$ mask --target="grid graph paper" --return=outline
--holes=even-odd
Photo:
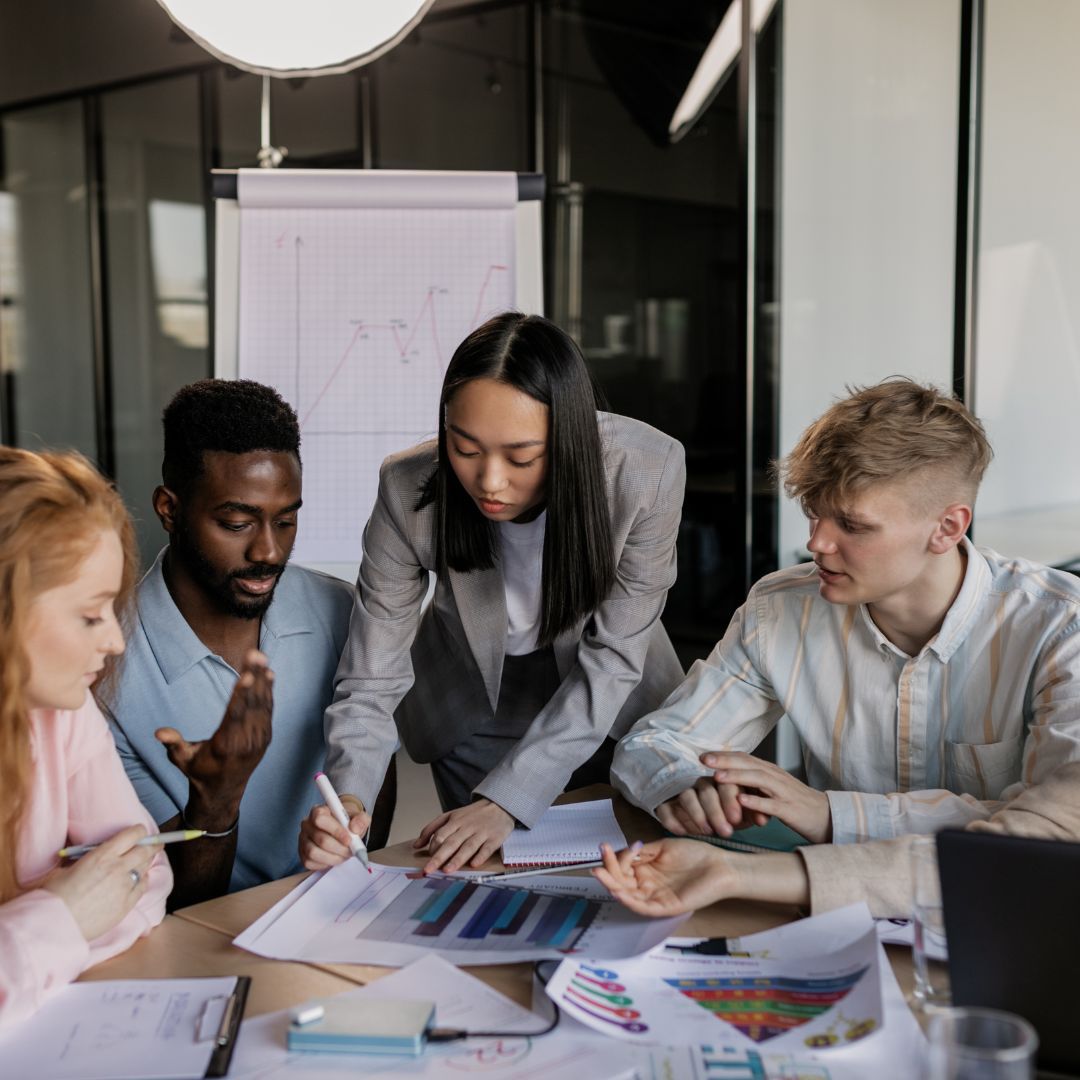
[[[513,209],[259,208],[241,208],[240,233],[239,375],[274,386],[295,408],[300,419],[304,468],[304,503],[293,557],[303,563],[357,562],[362,531],[376,498],[379,465],[387,455],[436,434],[438,393],[448,361],[459,342],[488,316],[515,306],[515,233]]]

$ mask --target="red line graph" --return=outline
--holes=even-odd
[[[338,377],[364,332],[388,332],[392,337],[400,359],[404,360],[426,318],[440,375],[445,368],[446,363],[440,342],[435,306],[436,288],[428,288],[424,300],[411,324],[413,328],[403,342],[400,331],[406,323],[391,323],[381,324],[358,322],[350,340],[331,372],[300,421],[301,428],[306,427],[312,415]],[[470,325],[470,331],[476,327],[483,308],[484,297],[494,273],[509,270],[505,265],[491,264],[488,268],[478,294],[477,302]]]

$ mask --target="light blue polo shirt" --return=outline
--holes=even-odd
[[[279,579],[272,603],[262,619],[259,645],[275,674],[272,741],[248,784],[241,803],[238,846],[229,890],[235,891],[289,875],[302,870],[297,850],[299,823],[320,799],[312,779],[324,764],[323,713],[332,698],[338,660],[346,642],[354,588],[339,579],[290,564]],[[111,711],[112,729],[124,767],[143,805],[159,824],[175,816],[188,800],[188,780],[169,760],[153,731],[162,726],[174,726],[189,742],[210,737],[219,725],[239,674],[203,644],[180,613],[167,588],[162,572],[163,550],[138,586],[138,623],[129,638]]]

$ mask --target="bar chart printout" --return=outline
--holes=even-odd
[[[577,951],[577,943],[599,913],[602,904],[584,898],[545,896],[522,889],[496,888],[442,877],[411,882],[402,895],[402,917],[394,911],[383,912],[363,932],[362,937],[380,940],[386,937],[423,945],[434,939],[460,949],[498,947],[500,940],[515,946],[550,948],[566,952]],[[419,905],[410,912],[406,909],[415,901]]]
[[[669,935],[680,920],[650,920],[637,917],[616,903],[580,896],[537,893],[523,888],[482,884],[462,878],[414,876],[416,872],[380,866],[369,876],[349,861],[328,873],[269,925],[255,924],[236,943],[260,954],[279,958],[400,965],[432,952],[457,963],[480,964],[581,955],[635,956],[648,950]]]

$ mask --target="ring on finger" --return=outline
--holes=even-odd
[[[129,874],[132,883],[130,888],[134,889],[138,886],[141,880],[141,873],[136,869],[133,868],[129,870]]]

